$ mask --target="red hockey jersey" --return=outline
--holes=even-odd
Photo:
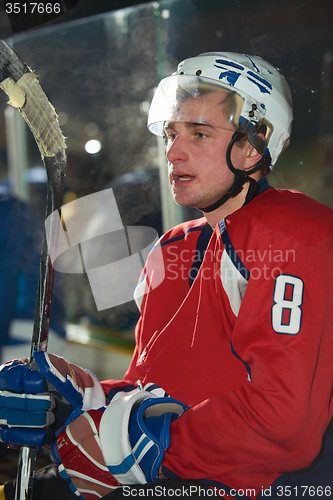
[[[261,191],[251,202],[226,218],[213,231],[203,218],[181,224],[167,232],[149,256],[137,293],[141,303],[141,316],[136,329],[136,347],[132,362],[121,384],[154,383],[162,387],[167,393],[190,407],[181,418],[171,425],[171,447],[166,451],[163,464],[165,469],[184,479],[203,479],[246,492],[252,499],[283,473],[308,467],[319,453],[324,433],[333,415],[332,393],[333,381],[333,321],[331,301],[333,286],[333,212],[327,207],[298,192],[270,188],[265,179],[260,181]],[[154,254],[162,250],[164,266],[154,269]],[[120,382],[106,380],[103,384],[107,392]]]

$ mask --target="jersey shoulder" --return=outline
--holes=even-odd
[[[323,256],[333,244],[333,211],[327,206],[312,199],[306,195],[297,191],[270,188],[254,198],[251,202],[229,216],[225,222],[227,233],[234,248],[246,251],[250,249],[254,251],[269,249],[278,249],[282,251],[289,249],[297,250],[298,255],[306,255],[311,247]]]
[[[293,190],[273,188],[269,188],[259,195],[255,197],[252,201],[230,217],[230,220],[234,220],[238,225],[242,219],[247,224],[252,223],[254,228],[257,225],[274,228],[278,231],[282,231],[287,234],[292,234],[312,231],[328,234],[332,234],[333,210],[327,206],[311,198],[303,193]]]
[[[161,237],[160,242],[162,245],[167,243],[179,239],[183,239],[187,235],[193,232],[200,232],[204,230],[208,225],[207,221],[204,216],[200,218],[191,220],[179,224],[175,226],[169,230]]]

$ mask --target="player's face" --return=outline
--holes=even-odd
[[[233,183],[234,175],[229,169],[226,162],[226,150],[235,130],[223,113],[224,95],[219,92],[214,92],[195,98],[189,98],[182,105],[177,121],[167,122],[165,126],[166,146],[166,157],[168,162],[169,178],[175,202],[180,205],[201,208],[208,206],[218,200],[222,195],[226,193]],[[243,159],[240,148],[232,148],[232,160],[235,168],[242,168]]]

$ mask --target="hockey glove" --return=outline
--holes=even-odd
[[[89,372],[57,356],[42,351],[34,353],[34,359],[39,370],[31,370],[27,362],[21,360],[8,362],[0,367],[0,440],[14,446],[30,446],[39,447],[53,442],[60,430],[86,410],[97,408],[105,405],[105,397],[103,389],[96,377]]]
[[[170,423],[181,416],[187,407],[178,401],[168,397],[156,397],[152,392],[135,390],[129,393],[120,392],[113,399],[104,412],[101,419],[99,433],[102,452],[107,466],[113,477],[123,485],[136,484],[143,484],[147,482],[158,480],[158,471],[164,456],[164,452],[170,445]]]
[[[130,484],[141,484],[158,479],[158,470],[163,459],[164,451],[170,444],[170,423],[179,416],[188,408],[179,402],[171,398],[165,397],[158,397],[147,389],[143,391],[137,389],[130,392],[118,392],[105,409],[87,411],[63,429],[59,434],[51,450],[51,455],[54,462],[60,464],[59,471],[62,477],[67,480],[72,491],[88,498],[92,495],[101,497],[119,486]]]

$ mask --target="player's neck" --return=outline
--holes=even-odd
[[[229,215],[236,211],[244,205],[249,186],[247,182],[243,187],[242,191],[234,198],[230,198],[221,206],[215,210],[206,214],[204,211],[204,215],[207,221],[213,229],[214,229],[219,222],[224,219]]]

